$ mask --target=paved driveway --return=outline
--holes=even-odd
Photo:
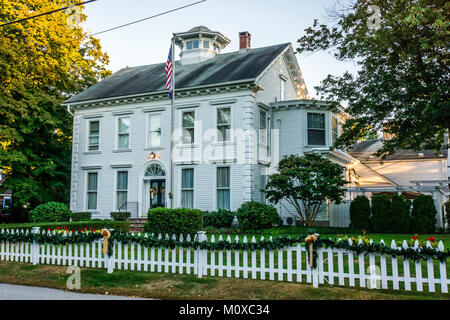
[[[144,300],[140,298],[136,298],[117,296],[90,294],[84,294],[73,292],[67,292],[63,290],[29,286],[6,284],[0,284],[0,300]]]

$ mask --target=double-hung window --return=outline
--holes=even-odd
[[[130,123],[130,118],[128,117],[121,117],[119,118],[118,119],[118,149],[128,149],[129,147],[129,143]]]
[[[188,169],[182,169],[182,183],[181,192],[182,190],[181,197],[181,207],[184,208],[193,208],[194,206],[194,169],[190,168]]]
[[[194,138],[195,134],[195,112],[193,111],[185,111],[187,112],[183,112],[182,116],[183,134],[183,144],[193,144],[195,140]]]
[[[99,150],[99,122],[100,121],[96,120],[94,121],[90,121],[89,124],[89,128],[88,147],[88,151],[94,151]]]
[[[161,145],[161,124],[162,116],[159,112],[159,114],[149,114],[148,124],[149,128],[149,139],[148,146],[151,147],[160,147]]]
[[[331,125],[332,139],[332,144],[334,144],[338,136],[338,119],[334,117],[332,117]]]
[[[220,108],[218,109],[217,110],[217,121],[218,137],[218,141],[230,141],[231,139],[230,135],[231,123],[231,109],[229,108]]]
[[[321,113],[308,113],[307,116],[308,139],[308,145],[326,145],[325,134],[325,114]]]
[[[127,199],[128,179],[128,172],[126,171],[119,171],[117,174],[117,209],[120,210],[127,210]]]
[[[259,130],[260,128],[259,135],[259,140],[260,144],[268,145],[267,144],[267,116],[266,112],[262,111],[260,111],[260,121]]]
[[[228,167],[218,167],[217,170],[217,205],[218,209],[221,209],[230,210],[230,168]]]
[[[188,41],[186,44],[187,48],[185,49],[189,50],[198,49],[199,47],[199,40],[194,40],[192,41]]]
[[[280,79],[280,101],[284,101],[285,99],[285,92],[286,80],[282,79]]]
[[[87,194],[87,209],[90,210],[96,210],[97,208],[97,198],[98,178],[98,173],[96,172],[90,172],[88,173]]]

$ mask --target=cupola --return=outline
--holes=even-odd
[[[180,56],[182,65],[197,63],[210,59],[221,53],[221,52],[230,42],[230,40],[219,32],[210,30],[210,29],[204,26],[197,26],[188,31],[174,34],[175,38],[175,43],[180,47],[181,51]]]

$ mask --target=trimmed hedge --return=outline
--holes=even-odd
[[[237,211],[237,216],[239,223],[239,228],[245,231],[266,229],[275,226],[279,226],[281,221],[276,209],[274,206],[254,201],[250,201],[242,204],[240,208]]]
[[[48,202],[38,206],[34,209],[30,211],[29,217],[31,221],[36,222],[59,222],[68,221],[70,218],[71,211],[65,204],[56,202]]]
[[[72,221],[86,221],[91,219],[92,213],[90,212],[73,212],[70,214],[71,220]]]
[[[392,221],[389,212],[389,200],[386,194],[381,194],[379,195],[374,195],[372,198],[372,204],[371,230],[377,233],[390,232],[392,229]]]
[[[111,212],[110,214],[111,218],[115,221],[124,221],[131,217],[131,213],[129,212]]]
[[[199,210],[195,209],[177,208],[173,209],[160,207],[162,208],[155,208],[148,211],[147,223],[144,226],[144,231],[158,234],[160,233],[164,235],[167,234],[171,235],[174,234],[194,234],[202,228],[203,224],[203,212]]]
[[[41,230],[53,229],[57,227],[61,227],[66,226],[71,230],[85,229],[85,227],[90,228],[100,229],[104,228],[113,229],[118,231],[127,232],[130,230],[130,226],[129,222],[125,221],[97,220],[90,220],[88,221],[66,222],[59,222],[37,223],[29,223],[7,224],[0,224],[0,229],[16,229],[29,230],[33,227],[41,227]]]
[[[419,197],[415,198],[413,202],[412,215],[412,231],[415,233],[431,233],[435,231],[436,219],[436,210],[434,202],[432,196],[428,195],[420,195]]]
[[[411,219],[410,214],[411,204],[410,200],[400,195],[395,194],[391,198],[390,208],[390,212],[392,224],[392,231],[395,233],[410,233]]]
[[[369,230],[370,226],[370,212],[371,208],[370,206],[370,202],[368,198],[364,196],[358,196],[350,203],[350,227],[353,228]]]
[[[208,226],[214,227],[218,229],[221,228],[230,228],[236,213],[231,211],[221,209],[218,211],[210,211],[212,212],[207,211],[203,213],[203,226],[207,227]]]

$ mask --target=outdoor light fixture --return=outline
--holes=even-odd
[[[151,160],[154,160],[156,158],[156,154],[153,152],[151,152],[149,156],[150,161]]]

